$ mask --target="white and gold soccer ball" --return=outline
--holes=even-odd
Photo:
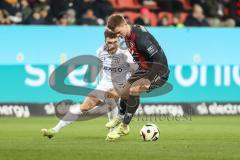
[[[154,141],[158,140],[160,133],[158,128],[155,124],[149,123],[147,124],[145,124],[140,131],[140,134],[141,138],[145,141]]]

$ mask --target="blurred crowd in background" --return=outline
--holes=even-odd
[[[108,16],[114,13],[119,13],[126,17],[129,23],[133,23],[148,26],[173,26],[178,27],[191,26],[195,26],[199,27],[203,26],[220,27],[233,27],[240,26],[240,0],[0,0],[0,25],[59,25],[63,26],[72,25],[105,25]]]

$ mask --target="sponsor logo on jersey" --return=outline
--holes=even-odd
[[[104,66],[103,69],[107,71],[116,72],[122,72],[123,69],[121,68],[115,68]]]
[[[118,57],[113,57],[112,59],[112,63],[117,64],[121,63],[120,62],[120,58]]]
[[[158,51],[155,46],[152,45],[148,48],[147,49],[148,53],[152,56]]]

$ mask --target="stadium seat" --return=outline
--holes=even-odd
[[[113,12],[116,14],[121,14],[127,16],[128,16],[130,22],[133,23],[134,23],[135,19],[139,17],[140,13],[129,11],[125,11],[127,12]],[[158,18],[157,20],[157,15],[154,13],[150,12],[150,20],[151,26],[157,26]]]
[[[144,5],[145,8],[147,8],[151,10],[159,10],[159,7],[155,5]]]
[[[6,2],[13,5],[17,3],[19,1],[15,0],[5,0]]]
[[[140,14],[137,12],[130,11],[127,11],[123,12],[114,12],[114,14],[120,14],[124,16],[127,16],[129,19],[130,23],[134,23],[135,19],[139,17]]]
[[[160,12],[158,15],[158,19],[161,20],[164,16],[168,16],[167,17],[169,21],[169,25],[171,25],[173,22],[173,14],[169,12]]]
[[[117,7],[115,8],[126,8],[133,9],[137,9],[141,8],[141,4],[140,6],[138,3],[137,4],[135,0],[116,0],[117,4]]]
[[[188,17],[188,13],[182,12],[180,15],[180,22],[183,23],[184,23],[187,17]]]
[[[117,8],[117,1],[115,0],[108,0],[112,5],[113,8]]]
[[[224,11],[224,15],[229,16],[230,13],[229,8],[225,8]]]
[[[185,10],[191,10],[192,9],[192,5],[191,7],[189,0],[179,0],[183,5]]]
[[[156,3],[154,4],[143,4],[142,7],[147,8],[151,10],[159,10],[159,8]],[[137,4],[140,5],[142,5],[138,3],[138,0],[135,0],[136,5]]]
[[[150,16],[151,26],[157,26],[158,20],[157,15],[156,14],[151,12]]]
[[[137,17],[138,19],[139,13],[128,11],[124,12],[124,15],[127,16],[128,16],[130,22],[133,23],[134,23],[134,22]]]

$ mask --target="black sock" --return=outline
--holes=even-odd
[[[124,116],[123,123],[128,125],[131,121],[132,118],[136,111],[138,107],[140,102],[139,97],[140,96],[132,96],[130,95],[127,101],[126,107],[127,106],[126,112]]]
[[[126,103],[127,105],[127,100],[123,99],[120,100],[119,114],[123,116],[124,115],[125,115],[126,110],[127,106]]]

